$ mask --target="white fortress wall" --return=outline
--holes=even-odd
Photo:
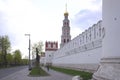
[[[54,53],[54,58],[53,56],[52,64],[55,66],[67,67],[77,69],[86,70],[93,71],[97,70],[100,60],[102,51],[102,37],[104,36],[104,32],[102,28],[102,21],[98,21],[98,23],[93,25],[93,26],[86,30],[80,34],[68,43]]]
[[[52,63],[53,55],[53,53],[56,51],[45,51],[45,64],[50,63]]]

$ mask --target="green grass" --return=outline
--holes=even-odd
[[[72,76],[80,75],[83,79],[84,80],[88,80],[92,78],[92,73],[81,71],[74,70],[70,69],[61,68],[55,67],[51,67],[51,69],[61,72],[66,73],[64,74],[74,75]]]
[[[28,74],[31,76],[46,76],[50,75],[41,68],[39,67],[35,67],[33,68],[32,68],[31,72]]]

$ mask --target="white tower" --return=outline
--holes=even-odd
[[[67,5],[66,7],[66,12],[64,13],[64,17],[62,31],[61,40],[60,49],[62,47],[71,40],[70,29],[68,15],[69,15],[67,11]]]
[[[94,80],[120,80],[120,34],[119,36],[120,32],[120,9],[119,11],[120,5],[120,0],[103,0],[103,15],[102,13],[103,19],[103,26],[105,29],[105,37],[103,39],[103,44],[102,42],[103,48],[101,49],[103,49],[102,53],[102,57],[99,69],[98,70],[95,74],[94,72],[93,79]]]
[[[49,41],[48,43],[46,40],[45,47],[45,64],[48,65],[52,65],[52,61],[54,53],[54,52],[58,50],[58,42],[53,42]]]

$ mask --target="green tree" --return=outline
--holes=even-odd
[[[43,42],[41,41],[38,42],[33,44],[32,49],[32,55],[35,59],[36,53],[36,47],[38,50],[38,54],[41,54],[43,50]]]
[[[22,63],[23,65],[27,65],[28,63],[28,59],[22,59]]]
[[[39,62],[40,56],[38,56],[42,53],[43,49],[43,42],[41,41],[38,42],[33,44],[32,49],[32,58],[34,55],[34,60],[36,57],[35,66],[39,67]]]
[[[9,51],[10,53],[11,48],[11,44],[8,36],[6,35],[4,36],[0,36],[0,49],[3,53],[6,49],[8,53]]]
[[[8,52],[10,52],[11,46],[9,39],[10,38],[6,35],[4,36],[0,36],[0,45],[1,59],[2,62],[1,63],[4,67],[4,65],[7,66],[7,61],[6,57]]]
[[[0,50],[0,67],[2,64],[2,54]]]
[[[13,64],[13,57],[11,53],[8,53],[7,56],[7,61],[9,62],[7,62],[9,66]]]
[[[15,50],[13,55],[14,61],[15,66],[16,65],[20,65],[22,61],[21,57],[21,53],[20,50]]]

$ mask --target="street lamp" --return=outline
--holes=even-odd
[[[28,47],[29,53],[29,70],[31,70],[31,66],[30,55],[30,34],[26,34],[24,35],[29,37],[29,49]]]

